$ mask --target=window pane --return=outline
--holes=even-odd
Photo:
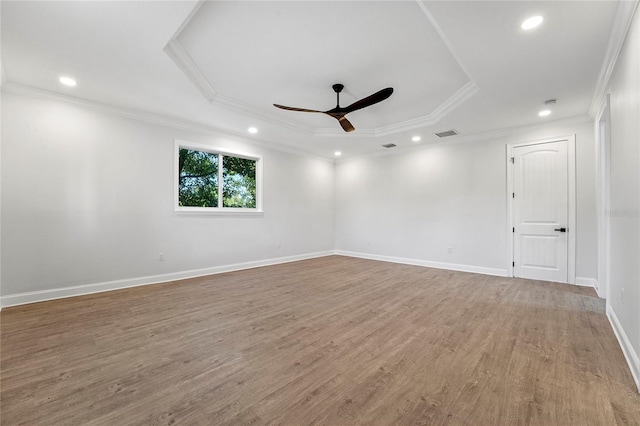
[[[223,156],[223,207],[248,208],[256,208],[256,161],[252,160],[234,157]]]
[[[179,206],[196,207],[218,207],[218,170],[219,158],[218,154],[186,149],[179,149]]]

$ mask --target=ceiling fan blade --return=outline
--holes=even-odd
[[[302,112],[321,113],[325,113],[322,111],[314,110],[299,108],[293,107],[289,107],[276,104],[273,104],[275,107],[286,110],[297,111]]]
[[[393,92],[393,88],[389,87],[377,92],[367,97],[355,102],[343,109],[343,112],[347,113],[355,111],[364,108],[382,101],[390,97]]]
[[[353,126],[347,119],[343,114],[342,116],[338,117],[336,117],[338,120],[341,126],[345,132],[351,132],[355,130]]]

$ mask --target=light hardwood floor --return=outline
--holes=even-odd
[[[603,312],[604,304],[591,289],[551,283],[494,277],[334,256],[311,260],[5,309],[1,314],[1,417],[3,425],[222,425],[261,424],[302,425],[640,425],[640,398],[617,342]]]

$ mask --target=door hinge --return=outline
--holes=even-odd
[[[512,230],[513,233],[515,233],[515,227],[513,227]]]
[[[515,198],[515,193],[512,193],[512,198]]]
[[[515,262],[512,262],[512,266],[515,267]]]
[[[511,157],[510,160],[513,165],[515,162],[515,158],[513,157]]]

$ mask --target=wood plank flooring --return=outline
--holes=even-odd
[[[3,425],[526,425],[640,425],[640,398],[617,342],[605,316],[603,303],[591,289],[551,283],[478,275],[336,256],[11,308],[1,311],[1,421]]]

